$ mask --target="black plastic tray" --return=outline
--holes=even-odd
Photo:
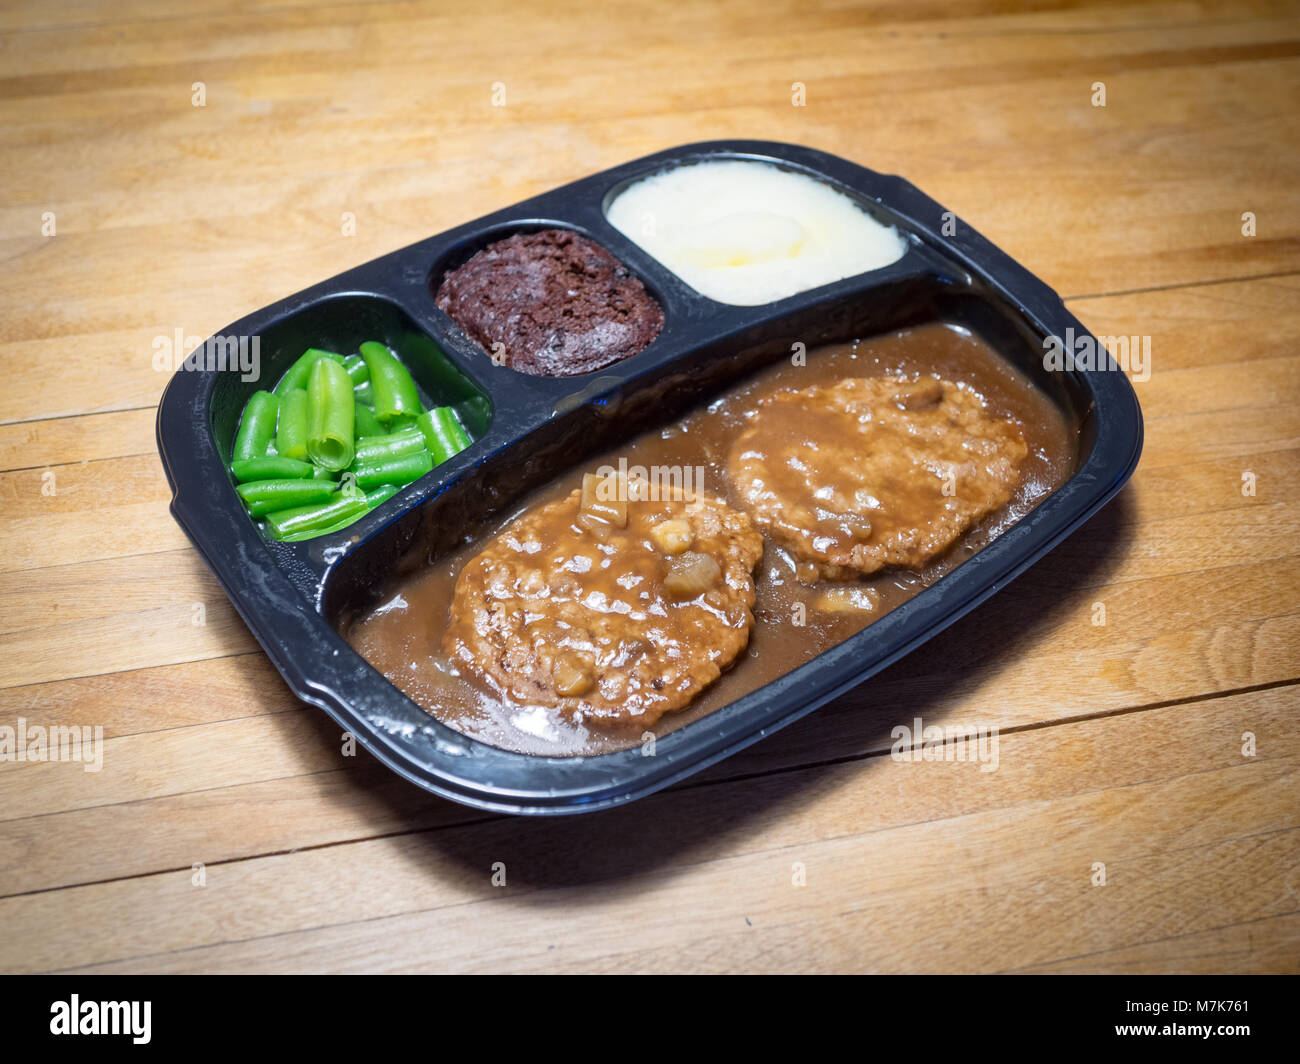
[[[624,164],[399,250],[263,308],[218,335],[261,337],[261,380],[246,382],[230,370],[181,369],[170,381],[159,408],[158,446],[173,493],[172,511],[294,693],[324,710],[390,768],[429,791],[477,808],[523,814],[558,814],[603,809],[638,798],[703,769],[805,715],[908,653],[986,599],[1059,543],[1115,495],[1136,466],[1142,443],[1142,419],[1133,389],[1118,367],[1048,372],[1042,363],[1044,337],[1089,334],[1050,288],[907,182],[805,147],[758,141],[716,141],[683,146]],[[424,546],[431,557],[458,544],[475,525],[573,464],[686,410],[788,352],[794,340],[807,345],[853,339],[938,319],[968,326],[1022,370],[1060,406],[1078,432],[1078,469],[1064,485],[980,552],[869,627],[785,676],[657,740],[655,757],[636,749],[583,758],[554,758],[508,753],[462,736],[430,716],[361,658],[334,630],[342,611],[354,608],[403,555]],[[400,348],[423,390],[439,402],[455,404],[479,437],[469,449],[414,483],[345,531],[297,544],[268,543],[245,515],[226,467],[240,411],[253,389],[269,386],[308,345],[349,351],[365,339],[382,339]],[[606,223],[603,208],[627,183],[673,164],[717,156],[761,159],[826,180],[909,238],[909,252],[891,266],[759,307],[721,305],[695,292]],[[535,378],[496,365],[435,306],[432,290],[445,270],[502,235],[551,225],[578,230],[603,245],[639,275],[666,312],[664,329],[644,351],[605,370],[570,378]]]

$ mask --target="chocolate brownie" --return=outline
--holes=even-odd
[[[444,277],[436,294],[436,304],[489,353],[498,355],[500,362],[520,372],[549,376],[565,376],[592,372],[637,353],[653,341],[663,327],[663,310],[634,275],[605,249],[571,230],[550,229],[508,237],[489,245]]]

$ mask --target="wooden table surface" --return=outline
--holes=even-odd
[[[59,762],[0,761],[0,970],[197,972],[266,970],[1296,971],[1300,966],[1300,462],[1300,11],[1295,3],[888,3],[727,0],[703,5],[404,2],[24,0],[0,8],[2,316],[0,334],[0,726],[102,726],[102,771]],[[206,336],[256,308],[382,253],[593,171],[681,142],[747,136],[805,143],[908,178],[1053,285],[1094,333],[1152,337],[1151,379],[1136,384],[1148,431],[1141,467],[1120,498],[1054,553],[966,619],[854,693],[682,786],[610,813],[548,821],[493,817],[426,795],[364,756],[341,758],[338,727],[291,696],[173,520],[152,428],[166,374],[154,369],[156,336]],[[890,759],[891,728],[914,720],[999,727],[999,768]]]

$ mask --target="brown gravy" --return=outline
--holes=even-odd
[[[642,728],[630,732],[573,723],[551,709],[504,704],[473,680],[455,673],[442,655],[441,642],[458,573],[492,536],[524,511],[563,497],[581,485],[582,475],[603,466],[704,467],[703,490],[735,506],[739,503],[725,471],[728,450],[761,396],[852,377],[937,375],[967,385],[983,398],[990,412],[1018,421],[1029,449],[1012,500],[973,526],[950,550],[919,572],[887,569],[849,585],[872,590],[873,609],[832,612],[819,607],[819,597],[836,583],[807,586],[796,581],[791,557],[768,542],[755,572],[755,623],[747,649],[728,672],[683,710],[663,716],[651,731],[660,736],[714,711],[803,664],[870,624],[969,558],[1063,483],[1074,470],[1077,440],[1061,411],[1020,373],[981,340],[957,326],[934,324],[855,342],[830,345],[809,352],[805,366],[782,361],[683,418],[580,465],[529,495],[513,512],[483,530],[471,544],[412,573],[393,577],[380,593],[378,604],[346,626],[343,633],[354,648],[401,690],[443,722],[469,737],[510,751],[547,756],[573,756],[606,753],[642,742]]]

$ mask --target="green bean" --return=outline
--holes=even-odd
[[[349,355],[344,358],[343,364],[355,389],[370,380],[369,370],[364,361],[359,355]]]
[[[345,528],[367,512],[368,508],[367,496],[361,493],[344,494],[323,505],[297,507],[270,513],[265,518],[274,538],[286,542],[293,542],[326,534]]]
[[[308,379],[308,427],[307,450],[312,461],[328,470],[340,470],[349,466],[353,460],[355,403],[349,378],[341,363],[326,359],[319,359],[312,365]]]
[[[303,388],[289,390],[282,394],[279,401],[279,411],[275,443],[277,454],[290,459],[303,460],[307,459],[307,393]]]
[[[373,509],[397,493],[400,489],[399,485],[386,484],[365,493],[365,497],[369,509]]]
[[[315,348],[309,348],[285,373],[274,389],[277,396],[291,390],[306,387],[311,369],[316,362],[322,359],[329,359],[341,364],[343,360],[341,355]]]
[[[415,383],[408,370],[385,345],[372,341],[361,344],[359,349],[370,374],[370,382],[373,390],[375,414],[381,422],[391,423],[393,419],[403,415],[418,416],[423,410]]]
[[[357,485],[365,491],[386,484],[404,485],[431,471],[434,464],[428,452],[422,450],[417,452],[385,458],[362,465],[355,466],[352,471],[355,475]]]
[[[358,355],[349,355],[344,360],[344,366],[354,387],[354,396],[359,404],[368,407],[373,404],[373,389],[370,382],[370,372],[363,359]]]
[[[417,428],[412,427],[391,434],[360,437],[357,441],[354,462],[358,465],[368,465],[385,458],[408,454],[425,449],[425,438]]]
[[[254,392],[245,406],[232,449],[232,460],[239,460],[266,457],[275,429],[278,401],[272,393],[260,390]]]
[[[384,435],[385,430],[376,417],[370,407],[360,402],[355,402],[354,429],[357,437]]]
[[[339,475],[338,471],[329,470],[322,467],[313,465],[313,470],[312,475],[314,479],[333,482],[337,482]]]
[[[424,436],[430,453],[436,464],[440,464],[469,446],[472,440],[457,419],[454,410],[450,407],[443,406],[435,408],[421,415],[417,423]]]
[[[267,457],[237,460],[232,462],[232,471],[238,481],[242,483],[261,480],[283,479],[304,479],[313,477],[315,467],[308,463],[284,457]]]
[[[252,516],[260,516],[288,508],[323,502],[336,492],[337,485],[331,482],[312,479],[277,479],[255,481],[239,485],[236,489]]]

